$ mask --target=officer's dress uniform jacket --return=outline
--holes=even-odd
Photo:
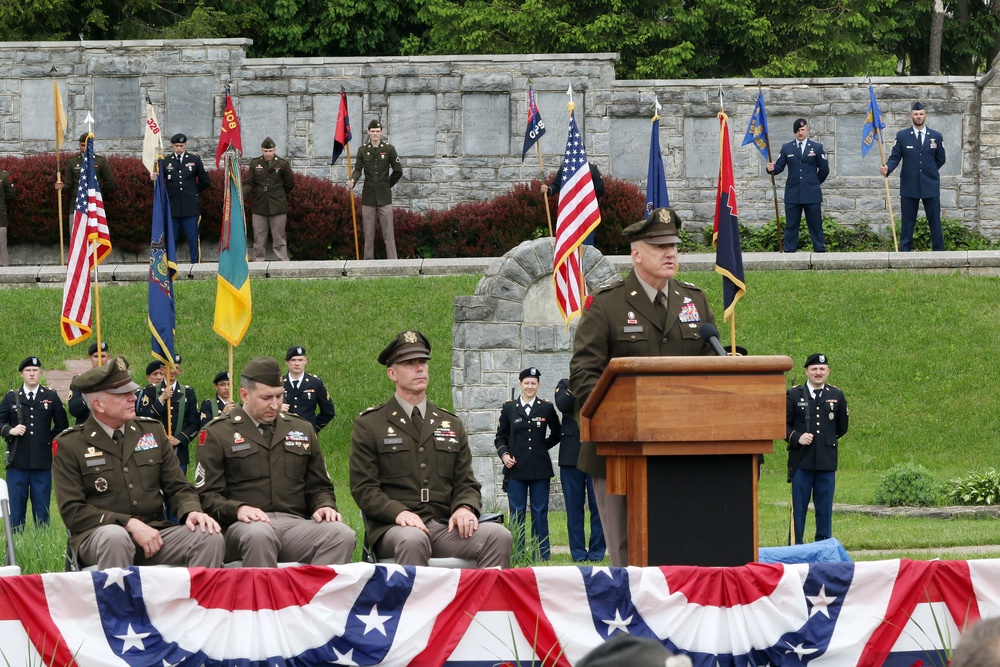
[[[324,507],[337,508],[334,489],[314,430],[308,422],[294,415],[280,413],[275,420],[273,436],[268,441],[241,406],[235,406],[228,415],[221,415],[205,426],[199,440],[195,481],[205,511],[226,527],[237,521],[237,509],[244,504],[269,512],[289,513],[309,519],[315,511]]]
[[[269,162],[265,161],[262,156],[251,160],[247,181],[253,190],[253,198],[251,213],[256,215],[269,216],[287,214],[288,210],[286,196],[294,187],[294,175],[288,161],[276,156]]]
[[[175,383],[176,387],[171,396],[170,419],[171,434],[180,441],[176,453],[181,466],[189,465],[189,443],[196,439],[200,428],[198,404],[194,390],[189,386]],[[164,381],[155,385],[147,385],[139,395],[136,411],[138,415],[159,420],[167,429],[167,406],[159,401],[159,397],[165,386]],[[181,404],[183,393],[183,407]]]
[[[369,141],[362,146],[358,153],[352,178],[356,184],[364,171],[364,180],[362,192],[362,204],[366,206],[383,206],[392,204],[391,189],[402,177],[402,167],[395,148],[387,142],[383,141],[375,148]]]
[[[692,356],[714,356],[713,350],[699,334],[698,328],[703,322],[716,323],[703,291],[695,285],[674,279],[669,280],[663,291],[668,301],[665,322],[660,324],[656,309],[646,294],[633,268],[622,282],[601,288],[588,298],[574,340],[574,350],[570,365],[570,387],[580,406],[584,404],[610,360],[619,357]],[[604,457],[598,456],[594,443],[582,443],[578,466],[582,471],[602,477],[606,476]]]
[[[64,199],[64,205],[63,210],[72,212],[76,198],[83,161],[83,155],[78,153],[65,163],[63,172],[64,194],[69,199]],[[116,189],[116,184],[111,170],[107,160],[104,156],[95,154],[94,163],[95,172],[101,189],[102,197],[106,198],[108,194]],[[69,202],[68,209],[65,203]]]
[[[355,420],[352,435],[350,461],[350,482],[352,494],[368,521],[367,542],[373,546],[387,530],[394,526],[397,515],[406,510],[416,513],[425,523],[435,520],[446,523],[459,506],[466,505],[478,515],[481,509],[481,487],[472,470],[472,457],[464,424],[455,415],[427,401],[422,430],[418,432],[394,396],[388,402],[361,413]]]
[[[201,510],[197,495],[183,474],[161,424],[156,420],[139,417],[122,425],[124,439],[120,449],[94,418],[90,417],[84,424],[75,426],[59,434],[54,441],[53,478],[58,506],[65,525],[71,533],[70,544],[76,551],[91,531],[101,526],[113,524],[124,527],[133,516],[154,528],[165,528],[175,525],[164,518],[163,508],[165,500],[172,514],[183,523],[188,513]]]
[[[792,141],[783,145],[778,158],[774,164],[774,174],[778,175],[787,167],[789,171],[784,190],[784,204],[813,204],[822,202],[822,192],[821,185],[826,179],[830,171],[828,159],[821,143],[806,139],[802,157],[799,156],[798,141]]]
[[[20,389],[7,391],[0,405],[0,435],[8,440],[8,451],[14,451],[9,467],[27,470],[45,470],[51,468],[52,460],[52,437],[68,427],[68,418],[63,404],[57,393],[53,389],[39,384],[33,399],[29,401],[22,384]],[[28,428],[22,436],[12,438],[9,434],[10,428],[23,423]],[[20,401],[20,413],[17,409],[18,400]]]
[[[285,393],[285,401],[289,406],[290,413],[294,414],[310,422],[318,432],[328,424],[335,416],[335,407],[330,395],[322,379],[315,375],[304,373],[298,388],[294,388],[292,382],[286,374],[282,379]]]
[[[560,443],[561,434],[559,418],[553,405],[537,396],[529,416],[519,398],[505,403],[502,408],[495,443],[498,455],[501,459],[505,453],[509,453],[517,461],[513,467],[505,470],[505,474],[514,479],[527,481],[551,478],[554,474],[548,450]]]
[[[796,469],[809,470],[834,471],[838,469],[838,439],[847,433],[849,420],[846,398],[840,389],[827,383],[823,389],[819,401],[814,400],[807,385],[800,385],[789,389],[786,395],[786,439],[788,443],[788,473],[790,479]],[[806,432],[811,432],[813,436],[812,444],[801,446],[799,439]]]
[[[200,426],[203,428],[209,421],[222,414],[227,402],[217,395],[212,398],[204,400],[201,405],[199,413]]]
[[[925,126],[924,144],[919,143],[913,126],[898,132],[890,156],[885,163],[890,175],[902,161],[900,176],[900,196],[917,199],[940,198],[940,168],[944,166],[946,158],[942,133]]]
[[[162,168],[164,171],[167,190],[170,202],[171,216],[179,218],[197,216],[201,214],[199,194],[210,186],[210,177],[204,166],[200,156],[186,152],[181,155],[173,154],[163,160]]]

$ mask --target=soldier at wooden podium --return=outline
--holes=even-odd
[[[660,208],[651,212],[649,217],[622,230],[623,235],[630,240],[633,269],[622,282],[598,288],[587,300],[576,332],[570,366],[570,388],[583,406],[609,361],[617,357],[691,356],[710,356],[715,354],[707,342],[701,338],[698,327],[704,322],[715,324],[715,318],[701,289],[692,284],[674,279],[677,269],[680,219],[672,209]],[[628,543],[625,496],[608,494],[605,462],[593,442],[582,442],[577,468],[592,475],[598,507],[612,566],[628,566]]]

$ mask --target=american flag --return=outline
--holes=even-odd
[[[582,303],[586,296],[586,287],[583,278],[579,246],[598,225],[601,219],[583,139],[577,125],[571,101],[568,135],[562,168],[562,177],[558,203],[558,212],[554,259],[554,278],[557,304],[566,324],[572,319],[580,315]]]
[[[73,345],[89,337],[91,330],[90,270],[105,259],[112,249],[109,231],[101,192],[94,166],[94,137],[89,135],[81,167],[75,203],[70,243],[70,253],[64,290],[61,318],[61,330],[64,341],[69,345]]]
[[[965,625],[1000,614],[1000,560],[928,561],[892,560],[860,563],[758,564],[729,568],[667,567],[550,567],[497,570],[457,570],[358,563],[340,566],[268,569],[134,568],[0,578],[0,641],[7,664],[148,667],[171,665],[222,667],[304,667],[335,664],[435,667],[492,667],[505,662],[560,667],[576,666],[592,648],[620,633],[656,639],[673,651],[689,655],[696,667],[814,667],[943,665],[946,648],[953,647]],[[34,647],[31,656],[24,647],[26,636]]]

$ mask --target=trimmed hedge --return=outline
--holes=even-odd
[[[400,257],[498,257],[523,241],[549,235],[546,214],[538,193],[542,183],[536,180],[528,184],[517,184],[508,192],[486,202],[460,204],[448,210],[430,210],[420,213],[396,207],[394,214],[397,249]],[[354,259],[355,251],[349,190],[324,179],[296,174],[296,187],[289,196],[288,246],[293,260]],[[56,223],[57,195],[54,189],[56,162],[55,154],[24,157],[0,156],[0,167],[12,174],[19,197],[10,210],[10,242],[58,245],[59,233]],[[139,157],[107,156],[118,187],[104,196],[113,245],[126,252],[142,253],[149,249],[152,208],[152,183]],[[628,247],[619,230],[639,219],[644,206],[644,194],[626,181],[608,178],[601,203],[602,223],[597,232],[597,243],[605,252],[628,253]],[[201,244],[213,243],[220,235],[224,180],[222,170],[208,169],[213,186],[202,193]],[[362,245],[360,186],[355,194],[359,240]],[[549,201],[553,227],[556,223],[557,197]],[[376,256],[385,256],[381,238],[376,243]],[[64,220],[72,204],[64,195]],[[253,195],[246,192],[248,218]],[[62,160],[70,159],[74,153],[64,153]]]

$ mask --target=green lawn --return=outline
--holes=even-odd
[[[897,462],[912,460],[929,468],[942,481],[997,462],[998,447],[995,425],[1000,421],[1000,403],[989,398],[996,351],[1000,349],[1000,279],[959,274],[922,274],[898,272],[847,273],[814,272],[753,272],[747,276],[749,291],[737,308],[737,342],[756,354],[788,354],[796,361],[790,380],[803,381],[802,362],[809,353],[822,351],[831,357],[831,382],[844,389],[850,405],[851,429],[842,442],[836,501],[870,504],[881,472]],[[425,332],[433,344],[431,399],[450,407],[450,346],[454,296],[474,293],[476,276],[430,278],[307,280],[260,280],[253,283],[254,317],[248,334],[234,355],[237,372],[252,355],[265,354],[281,358],[289,344],[307,347],[310,371],[324,377],[336,403],[338,416],[320,436],[343,511],[355,525],[357,511],[347,493],[347,454],[353,415],[388,398],[392,386],[375,357],[399,330],[413,327]],[[914,557],[916,549],[1000,544],[1000,523],[992,519],[883,519],[853,515],[836,515],[833,533],[851,550],[883,549]],[[0,321],[4,322],[0,364],[9,381],[18,380],[16,366],[26,355],[39,355],[46,367],[62,367],[64,358],[85,357],[84,345],[67,349],[57,330],[61,288],[0,288]],[[211,378],[227,364],[227,347],[211,330],[216,285],[211,281],[178,281],[178,349],[185,357],[183,380],[194,387],[200,399],[211,394]],[[103,331],[114,353],[127,356],[139,378],[149,356],[145,285],[111,285],[101,291]],[[783,443],[776,443],[776,453],[767,456],[760,491],[760,538],[763,546],[786,543],[789,487],[785,480]],[[61,569],[62,530],[57,526],[46,532],[28,531],[16,546],[25,570]],[[717,274],[697,272],[680,276],[704,287],[716,312],[721,313],[721,285]],[[553,545],[567,545],[563,513],[552,515]],[[719,319],[725,342],[730,328]],[[552,563],[567,563],[570,557],[555,557]]]

